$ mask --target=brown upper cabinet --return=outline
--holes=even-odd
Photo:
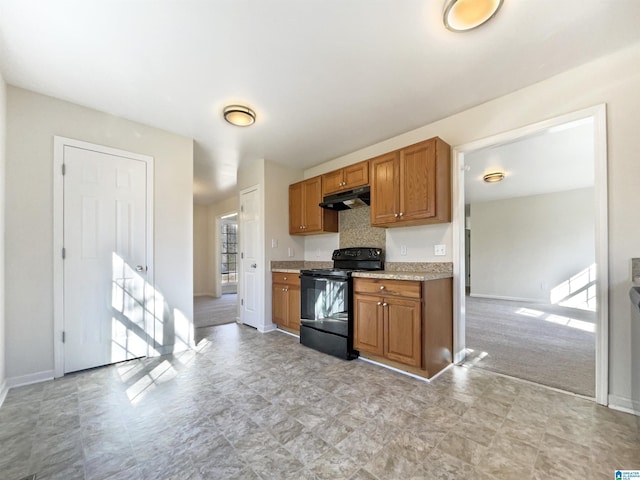
[[[322,175],[322,180],[323,196],[348,190],[369,184],[369,161],[363,161]]]
[[[292,235],[301,235],[317,233],[334,232],[338,232],[338,212],[333,210],[329,210],[319,207],[319,203],[322,202],[322,177],[318,176],[290,185],[289,188],[289,233]]]
[[[436,137],[375,158],[370,160],[371,206],[370,215],[372,226],[387,227],[442,223],[451,222],[451,185],[450,146]]]

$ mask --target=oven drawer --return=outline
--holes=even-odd
[[[381,296],[398,296],[408,298],[413,298],[418,299],[422,297],[422,282],[418,281],[404,280],[395,280],[372,278],[360,278],[356,277],[354,280],[354,289],[355,293],[373,294]]]

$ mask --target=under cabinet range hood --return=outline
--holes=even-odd
[[[368,186],[356,188],[352,190],[330,195],[324,197],[323,202],[320,203],[319,206],[326,209],[335,210],[345,210],[370,205],[370,187]]]

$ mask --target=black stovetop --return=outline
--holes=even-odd
[[[382,249],[373,247],[351,247],[349,248],[335,249],[332,255],[333,268],[302,270],[301,273],[305,275],[320,276],[349,277],[353,272],[360,271],[382,270],[384,265]]]

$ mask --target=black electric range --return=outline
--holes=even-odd
[[[302,270],[300,275],[301,283],[301,315],[300,342],[304,345],[337,357],[347,359],[357,358],[358,353],[353,347],[353,294],[352,273],[360,271],[382,270],[384,265],[382,249],[373,247],[356,247],[335,250],[332,255],[333,268]]]

